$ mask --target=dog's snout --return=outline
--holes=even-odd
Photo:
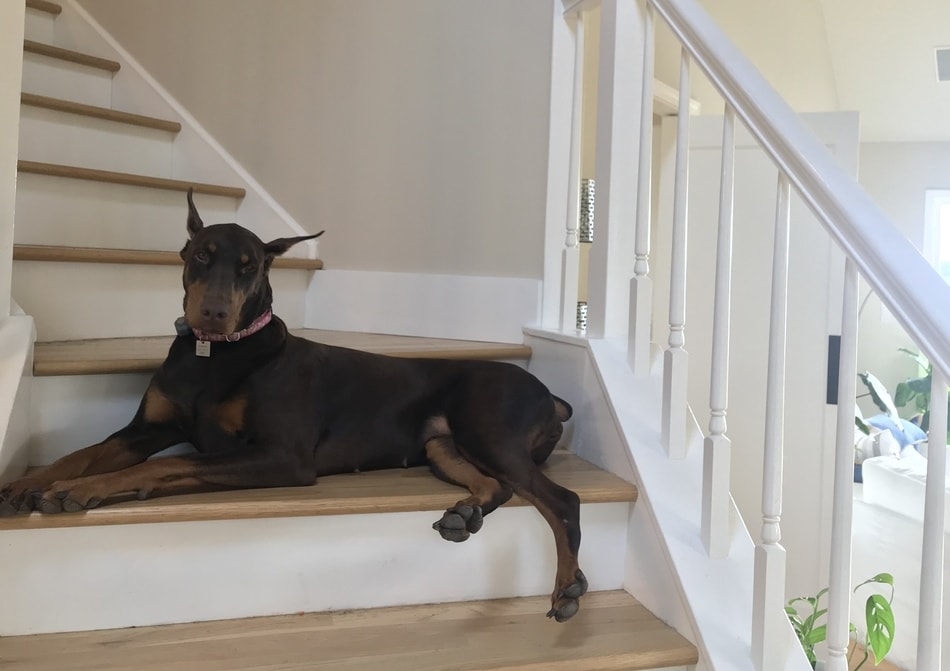
[[[229,322],[231,317],[230,305],[224,301],[218,300],[206,300],[202,304],[200,310],[201,318],[208,323],[217,324],[225,324]]]

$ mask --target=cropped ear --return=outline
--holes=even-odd
[[[187,222],[187,229],[189,234],[189,238],[193,238],[204,226],[203,222],[200,217],[193,201],[193,188],[189,188],[187,194],[187,199],[189,210]]]
[[[292,246],[300,242],[316,238],[322,235],[326,231],[320,231],[319,233],[312,235],[284,238],[279,238],[271,241],[265,244],[264,248],[266,255],[270,258],[284,254]]]

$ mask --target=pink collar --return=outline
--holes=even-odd
[[[193,328],[192,331],[196,338],[201,341],[218,342],[236,342],[244,338],[256,333],[269,324],[273,316],[271,308],[267,310],[252,322],[250,326],[238,332],[227,334],[212,333]]]

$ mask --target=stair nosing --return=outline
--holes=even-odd
[[[380,470],[324,476],[311,486],[262,489],[248,489],[159,497],[142,501],[132,500],[110,504],[84,512],[47,515],[37,512],[26,515],[0,518],[0,530],[18,530],[181,522],[191,522],[386,513],[433,512],[443,510],[455,504],[464,490],[434,478],[425,465],[406,469]],[[632,504],[639,496],[636,486],[565,451],[557,450],[549,458],[543,469],[550,478],[578,494],[582,504]],[[516,495],[503,507],[522,507],[531,505]]]
[[[92,263],[138,265],[182,266],[182,260],[178,252],[166,251],[62,246],[13,244],[13,261],[20,261],[78,263]],[[323,268],[323,262],[319,259],[296,257],[279,257],[274,260],[272,267],[279,269],[310,270],[319,270]]]
[[[31,174],[109,183],[127,186],[186,192],[189,188],[193,188],[195,193],[228,197],[239,199],[245,197],[246,189],[238,187],[231,187],[165,178],[65,165],[32,161],[20,159],[17,164],[18,171]]]
[[[56,59],[112,73],[118,72],[122,66],[119,62],[68,49],[63,48],[37,41],[24,39],[24,52]]]
[[[699,662],[699,649],[625,589],[592,590],[583,597],[579,613],[567,624],[548,624],[540,614],[549,606],[549,595],[485,597],[456,601],[261,615],[235,619],[139,626],[133,629],[39,634],[8,638],[14,670],[91,668],[90,663],[105,671],[129,668],[132,659],[142,668],[171,668],[185,658],[195,660],[188,667],[197,670],[223,668],[223,664],[240,671],[269,668],[312,668],[308,661],[326,655],[320,668],[361,670],[385,668],[464,668],[473,671],[626,671],[691,667]],[[274,662],[271,650],[283,650],[282,664]]]
[[[37,342],[34,349],[33,364],[33,376],[41,377],[81,375],[153,373],[161,364],[174,335],[140,338],[103,338],[69,341]],[[531,355],[531,348],[525,344],[493,343],[405,337],[397,337],[403,344],[397,345],[365,342],[361,344],[352,340],[354,334],[311,329],[291,329],[292,334],[306,339],[331,345],[350,341],[363,351],[401,358],[412,357],[422,358],[496,360],[528,360]],[[135,344],[135,341],[144,342],[146,347],[161,353],[152,355],[105,357],[99,354],[102,350],[122,352],[124,344]],[[75,352],[65,356],[61,353],[64,347]],[[394,338],[385,336],[374,336],[382,340]]]
[[[113,122],[153,129],[174,133],[180,132],[182,125],[177,122],[90,105],[67,100],[23,92],[21,96],[21,104],[76,115],[100,119]]]
[[[56,3],[45,0],[26,0],[26,8],[43,12],[57,16],[62,13],[62,6]]]

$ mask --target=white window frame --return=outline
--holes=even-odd
[[[925,194],[924,254],[927,259],[950,284],[950,267],[946,267],[941,273],[941,248],[944,252],[942,261],[950,264],[950,189],[928,189]]]

